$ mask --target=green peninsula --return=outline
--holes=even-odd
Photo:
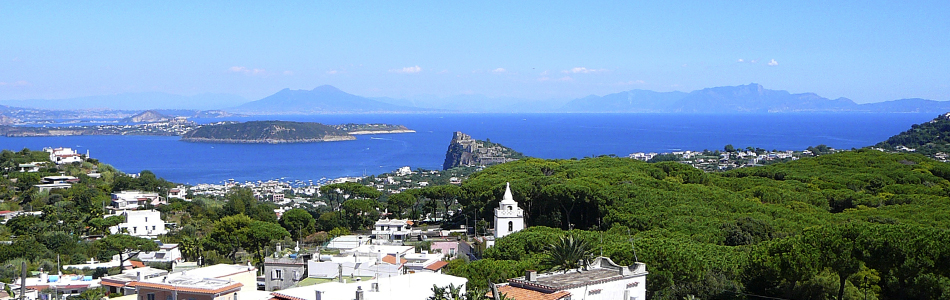
[[[353,140],[356,138],[342,130],[322,124],[313,122],[267,121],[250,121],[241,123],[219,123],[202,126],[186,133],[182,136],[181,140],[189,142],[234,143],[296,143]]]

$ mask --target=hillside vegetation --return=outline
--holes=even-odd
[[[878,144],[875,146],[889,150],[898,150],[899,145],[912,149],[916,152],[926,155],[933,155],[938,152],[942,152],[946,153],[950,152],[950,114],[944,114],[931,121],[925,123],[912,125],[911,129],[891,137],[885,141]]]
[[[950,220],[950,166],[916,154],[891,154],[870,150],[856,150],[768,166],[739,169],[723,173],[707,173],[676,162],[647,163],[626,158],[602,157],[577,160],[545,160],[529,158],[488,168],[463,183],[459,201],[466,209],[461,213],[490,220],[504,190],[505,182],[510,182],[515,198],[525,210],[529,229],[498,240],[497,245],[484,251],[485,259],[469,263],[453,261],[449,273],[466,276],[476,284],[519,276],[527,268],[553,268],[544,263],[546,247],[569,231],[595,245],[592,252],[609,256],[620,263],[646,262],[649,271],[648,286],[650,299],[682,299],[690,295],[703,299],[757,299],[746,294],[793,299],[862,299],[865,289],[873,299],[946,299],[950,294],[950,234],[947,230]]]
[[[356,139],[343,131],[323,124],[311,122],[269,121],[248,121],[250,122],[209,125],[203,126],[187,133],[182,136],[182,141],[203,142],[263,143],[306,142],[340,140],[349,140]]]

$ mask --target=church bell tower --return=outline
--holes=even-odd
[[[495,240],[525,228],[524,219],[524,213],[522,209],[518,207],[518,203],[514,200],[510,187],[510,183],[506,183],[506,189],[502,200],[499,204],[499,207],[495,209],[494,221],[495,231]]]

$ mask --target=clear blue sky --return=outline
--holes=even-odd
[[[151,91],[188,95],[203,93],[231,93],[255,100],[284,88],[309,89],[328,83],[356,95],[400,97],[469,94],[537,99],[578,97],[637,89],[690,91],[707,87],[755,83],[792,92],[815,92],[828,98],[847,97],[861,103],[916,97],[950,101],[950,0],[933,1],[684,1],[553,2],[549,1],[476,2],[446,1],[400,3],[351,1],[247,4],[174,2],[170,1],[62,2],[0,1],[0,99],[58,98]]]

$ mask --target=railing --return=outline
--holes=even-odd
[[[522,217],[523,215],[523,210],[519,209],[515,210],[509,210],[495,209],[495,214],[498,216],[505,216]]]

